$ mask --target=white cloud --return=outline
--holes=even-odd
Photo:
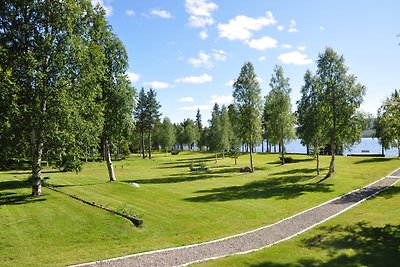
[[[224,96],[212,95],[211,98],[210,104],[214,104],[216,103],[220,105],[228,105],[232,103],[233,103],[233,97],[230,95]]]
[[[212,76],[211,76],[207,74],[202,74],[204,75],[196,76],[190,76],[179,78],[175,80],[175,83],[181,83],[196,84],[200,84],[210,82],[213,80]]]
[[[265,61],[266,59],[266,57],[265,56],[261,56],[258,60],[261,62]]]
[[[185,4],[185,8],[188,13],[197,16],[207,17],[211,17],[212,16],[212,12],[217,10],[218,9],[218,5],[212,2],[208,2],[207,0],[186,0]]]
[[[300,51],[304,51],[303,52],[305,51],[307,47],[305,46],[299,46],[296,48]]]
[[[208,34],[207,30],[202,30],[199,34],[200,39],[204,40],[204,39],[208,38]]]
[[[264,80],[262,78],[258,77],[256,77],[256,79],[259,83],[260,84],[264,82]]]
[[[172,18],[172,14],[169,12],[164,10],[158,9],[152,9],[150,12],[151,15],[156,16],[167,19]]]
[[[185,8],[186,12],[190,14],[190,16],[188,20],[188,22],[191,27],[198,28],[203,28],[207,26],[212,25],[214,24],[214,20],[212,17],[212,12],[216,11],[218,9],[218,5],[214,3],[207,0],[186,0],[185,4]],[[200,38],[205,39],[204,37],[204,33],[200,34]]]
[[[235,84],[235,80],[230,80],[224,84],[226,85],[224,86],[231,86],[229,87],[233,86],[234,82]]]
[[[282,31],[286,28],[282,25],[278,25],[280,26],[277,26],[277,30],[280,31]]]
[[[192,106],[180,107],[179,110],[191,111],[192,110],[210,110],[212,109],[212,105],[196,105]]]
[[[225,62],[227,57],[227,53],[226,52],[222,50],[212,49],[212,53],[211,54],[214,59],[214,60],[222,62]]]
[[[297,28],[296,27],[296,22],[295,20],[291,20],[289,25],[289,29],[288,32],[293,33],[298,32]]]
[[[183,97],[179,99],[178,98],[178,102],[194,102],[194,98],[192,97]]]
[[[203,67],[201,66],[208,68],[212,68],[213,66],[213,64],[210,59],[210,56],[202,51],[201,51],[198,58],[189,58],[187,62],[195,67]]]
[[[311,64],[313,63],[312,59],[309,59],[307,55],[302,53],[298,51],[294,51],[294,52],[285,53],[280,55],[278,58],[281,62],[285,64],[302,65],[306,65]]]
[[[268,36],[265,36],[259,39],[253,39],[247,42],[247,43],[249,46],[249,47],[262,51],[269,48],[273,48],[277,47],[278,42],[274,39]]]
[[[282,48],[287,49],[289,49],[293,47],[289,44],[282,44]]]
[[[226,52],[222,50],[219,50],[213,49],[211,53],[209,54],[205,53],[204,51],[200,51],[199,54],[198,58],[189,58],[187,62],[195,67],[199,67],[212,68],[214,67],[214,62],[218,62],[220,61],[224,62],[226,59]]]
[[[322,31],[324,31],[326,29],[322,26],[321,26],[318,28]]]
[[[103,8],[107,16],[111,16],[113,13],[113,9],[111,5],[109,5],[105,4],[103,0],[91,0],[91,1],[94,6],[99,5]],[[108,0],[107,2],[109,2]]]
[[[191,27],[198,28],[208,26],[214,24],[214,22],[213,18],[207,17],[190,16],[189,19],[189,24]]]
[[[151,82],[144,82],[143,85],[151,88],[158,89],[165,89],[169,87],[169,84],[168,84],[164,82],[157,81],[153,81]]]
[[[135,16],[135,14],[134,10],[126,10],[126,14],[129,16]]]
[[[140,75],[136,73],[132,72],[128,72],[126,73],[128,77],[128,79],[132,82],[130,83],[134,83],[140,80]]]
[[[219,37],[224,38],[231,40],[242,40],[242,41],[250,39],[254,31],[260,31],[263,27],[276,24],[276,21],[273,16],[271,12],[267,11],[263,17],[253,18],[242,15],[237,16],[229,21],[227,24],[221,24],[223,23],[218,24]]]

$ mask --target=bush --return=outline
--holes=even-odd
[[[178,155],[180,151],[178,150],[173,150],[172,152],[171,150],[171,155]]]
[[[77,173],[79,173],[82,169],[82,161],[74,156],[72,155],[64,155],[63,157],[62,155],[62,160],[57,162],[56,165],[62,172],[69,172],[74,171]]]

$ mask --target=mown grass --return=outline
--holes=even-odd
[[[189,244],[210,240],[252,229],[277,221],[371,182],[386,175],[399,166],[399,159],[337,158],[336,175],[321,184],[315,184],[321,177],[316,176],[314,170],[315,163],[310,157],[294,155],[295,162],[281,166],[277,155],[259,154],[255,156],[256,172],[251,174],[238,173],[240,166],[247,166],[248,156],[240,156],[238,166],[233,166],[233,159],[225,158],[214,165],[213,155],[196,153],[180,153],[179,155],[166,157],[162,154],[156,154],[154,159],[143,160],[135,156],[115,163],[118,182],[108,182],[105,163],[87,163],[81,173],[60,173],[50,169],[43,175],[51,177],[46,182],[60,190],[117,210],[124,210],[140,216],[144,221],[143,228],[136,228],[127,220],[81,203],[64,195],[45,188],[43,197],[34,198],[29,197],[28,171],[16,171],[0,172],[0,266],[58,266],[113,257],[145,251]],[[199,162],[206,160],[208,172],[190,172],[189,167],[191,161]],[[322,156],[322,167],[328,167],[329,158]],[[129,182],[140,183],[140,188],[132,187]]]
[[[276,267],[314,267],[331,266],[335,267],[352,266],[387,267],[399,267],[400,259],[400,185],[398,184],[380,194],[331,220],[292,239],[262,250],[245,255],[237,255],[217,260],[196,264],[192,266],[250,266],[259,267],[263,266]]]

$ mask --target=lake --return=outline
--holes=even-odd
[[[381,147],[377,139],[371,138],[362,138],[361,142],[352,147],[352,149],[348,150],[344,150],[344,155],[355,153],[360,153],[363,151],[369,151],[369,153],[374,153],[379,154],[382,152]],[[300,143],[300,139],[295,140],[285,145],[287,153],[302,153],[306,154],[307,151],[305,146]],[[392,148],[385,151],[385,157],[397,157],[398,153],[397,148]],[[261,145],[256,148],[257,153],[262,151]],[[266,151],[266,142],[264,142],[264,148]],[[271,151],[274,151],[273,147]]]

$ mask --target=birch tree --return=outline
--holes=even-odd
[[[289,79],[284,77],[283,67],[276,66],[270,82],[271,91],[269,93],[266,97],[265,105],[266,123],[265,121],[266,126],[265,130],[267,139],[274,145],[280,145],[281,149],[281,163],[285,165],[285,159],[284,155],[285,151],[284,147],[285,143],[295,138],[295,128],[294,128],[296,119],[292,111],[290,96],[291,89],[289,83]]]
[[[261,91],[252,63],[248,62],[242,66],[239,76],[233,84],[234,92],[233,90],[234,104],[238,112],[238,126],[243,142],[249,146],[250,150],[250,171],[254,172],[253,152],[254,148],[261,140],[261,118],[262,110]]]
[[[328,172],[325,179],[331,176],[335,169],[335,158],[337,149],[345,145],[352,145],[361,139],[362,129],[357,111],[363,101],[365,93],[366,87],[357,82],[357,76],[348,73],[348,68],[345,66],[344,57],[339,55],[331,48],[326,48],[325,52],[320,54],[317,63],[317,71],[316,75],[320,89],[320,98],[325,130],[324,132],[325,138],[329,141],[331,148],[331,159]]]

